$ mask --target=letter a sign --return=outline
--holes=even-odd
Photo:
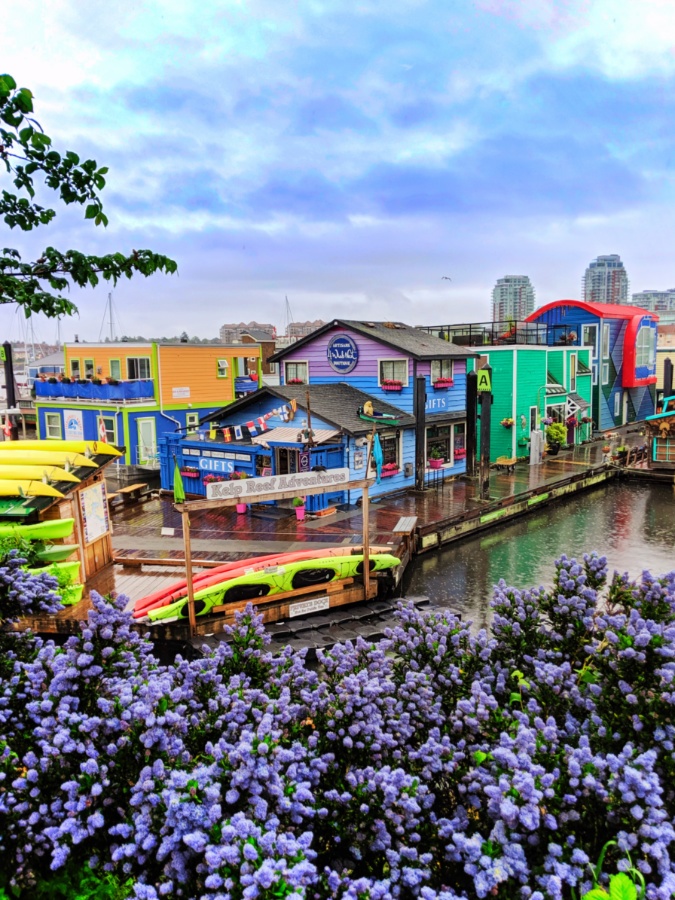
[[[477,388],[478,392],[491,392],[491,381],[490,372],[486,369],[479,369],[477,373]]]

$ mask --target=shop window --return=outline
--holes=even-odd
[[[396,432],[384,433],[379,435],[383,456],[383,471],[386,471],[385,467],[388,467],[389,471],[401,469],[400,448],[400,440]],[[371,470],[375,470],[375,463],[371,455]]]
[[[429,426],[426,431],[426,452],[427,458],[430,458],[432,451],[437,451],[440,457],[447,461],[452,458],[452,434],[450,426]]]
[[[286,362],[284,365],[284,378],[285,384],[295,384],[299,383],[304,384],[308,383],[308,362]]]
[[[432,360],[431,365],[431,382],[432,384],[441,379],[453,381],[454,375],[454,362],[451,360]]]
[[[104,430],[105,430],[106,442],[113,445],[117,445],[116,426],[115,417],[102,416],[100,420]]]
[[[46,439],[61,439],[62,435],[61,422],[61,413],[45,413],[45,435]]]
[[[462,422],[453,424],[453,453],[454,461],[456,462],[465,458],[466,456],[466,424]]]
[[[379,381],[380,385],[385,381],[399,381],[404,386],[408,386],[408,363],[407,359],[399,359],[395,360],[379,360]]]
[[[150,357],[129,357],[127,360],[127,378],[130,380],[137,380],[148,379],[151,377],[150,372]]]
[[[272,460],[271,456],[263,455],[256,455],[255,466],[255,473],[257,477],[272,475]]]

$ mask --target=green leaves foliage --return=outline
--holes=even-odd
[[[28,231],[51,222],[57,214],[54,209],[42,207],[35,202],[36,178],[41,177],[45,186],[54,191],[65,205],[77,204],[84,207],[84,217],[98,226],[109,225],[99,194],[105,187],[108,168],[91,159],[82,161],[75,151],[60,152],[53,148],[51,138],[44,133],[39,123],[29,115],[33,110],[33,95],[27,88],[17,88],[16,81],[9,75],[0,75],[0,172],[3,166],[16,192],[4,188],[0,194],[0,215],[9,227]],[[16,303],[23,308],[27,317],[38,311],[52,318],[76,312],[76,306],[61,294],[73,284],[81,287],[97,285],[102,278],[115,284],[120,277],[141,274],[146,277],[159,271],[170,274],[177,271],[174,260],[148,250],[133,251],[128,255],[116,253],[101,257],[87,255],[71,250],[64,253],[49,246],[35,263],[23,263],[17,251],[6,249],[0,260],[0,303]]]

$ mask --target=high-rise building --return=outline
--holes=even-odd
[[[606,304],[627,304],[628,300],[629,283],[627,273],[619,255],[613,254],[599,257],[591,262],[585,272],[583,283],[583,295],[586,302]]]
[[[293,342],[308,335],[312,332],[323,326],[326,323],[322,320],[314,320],[316,321],[294,322],[288,323],[287,336]]]
[[[630,303],[648,310],[651,312],[675,312],[675,288],[663,291],[649,290],[632,294]]]
[[[492,294],[492,321],[523,320],[534,311],[535,292],[528,276],[506,276],[498,280]]]

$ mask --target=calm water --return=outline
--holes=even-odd
[[[481,626],[489,620],[489,602],[494,584],[503,577],[507,583],[520,588],[552,584],[553,560],[563,553],[580,559],[584,552],[595,550],[608,557],[610,572],[616,568],[638,577],[644,568],[660,575],[675,569],[675,488],[668,485],[610,484],[557,503],[496,530],[417,559],[406,592],[407,596],[427,596],[435,605],[449,605],[461,611],[464,617]]]

